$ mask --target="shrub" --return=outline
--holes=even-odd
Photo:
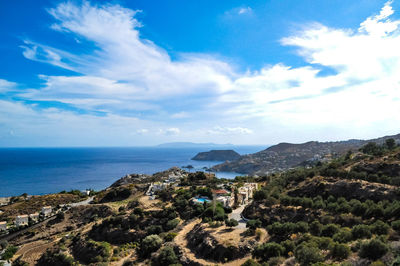
[[[58,250],[47,250],[41,257],[38,261],[36,265],[41,266],[53,265],[62,266],[69,266],[80,265],[70,256],[68,256],[62,253]]]
[[[17,251],[19,249],[15,246],[10,245],[10,246],[7,247],[2,256],[3,261],[4,260],[8,260],[12,258]]]
[[[280,244],[273,242],[268,242],[270,243],[265,243],[258,246],[256,248],[253,252],[253,255],[257,258],[259,258],[266,261],[267,260],[270,258],[274,257],[278,257],[285,254],[285,248],[280,245]]]
[[[152,226],[148,226],[146,231],[147,235],[157,235],[163,232],[162,226],[158,225],[150,225]]]
[[[393,221],[391,224],[392,228],[397,231],[400,231],[400,220],[395,220],[397,221]]]
[[[353,227],[351,231],[354,240],[355,239],[366,238],[370,238],[372,235],[369,226],[365,225],[357,225]]]
[[[172,247],[163,247],[165,248],[161,249],[160,253],[156,259],[154,265],[164,266],[165,265],[177,264],[179,262],[178,258],[175,253]]]
[[[241,265],[242,266],[261,266],[260,264],[255,261],[251,259],[248,259],[246,262]]]
[[[340,243],[346,243],[352,240],[353,237],[350,229],[348,228],[344,228],[339,231],[339,232],[334,235],[333,236],[333,240]]]
[[[329,224],[324,226],[323,227],[321,233],[322,236],[331,237],[339,231],[339,227],[337,225],[333,224]]]
[[[284,247],[285,251],[284,254],[286,255],[290,252],[294,252],[295,246],[295,245],[294,241],[290,240],[286,240],[279,243]]]
[[[177,235],[177,233],[171,232],[167,233],[164,237],[164,240],[167,242],[172,241]]]
[[[174,220],[169,220],[166,225],[165,228],[166,232],[167,231],[174,229],[179,223],[179,219],[172,219]]]
[[[379,220],[372,224],[371,229],[372,232],[379,235],[384,235],[388,234],[390,227],[388,224],[380,220]]]
[[[249,220],[246,225],[246,227],[247,227],[254,230],[257,228],[261,227],[261,221],[257,219],[255,220]]]
[[[317,220],[315,220],[310,224],[309,229],[310,233],[316,236],[319,236],[320,235],[322,231],[322,227],[323,227],[321,223]]]
[[[331,256],[335,258],[340,260],[345,259],[350,255],[350,249],[347,245],[338,243],[335,243],[332,248],[330,252],[331,252]]]
[[[295,256],[296,260],[301,264],[299,265],[308,265],[319,262],[323,261],[323,256],[320,254],[320,250],[314,245],[310,243],[304,242],[302,243],[296,247],[295,252]]]
[[[228,219],[230,220],[225,220],[225,222],[226,226],[230,227],[234,227],[238,225],[238,221],[237,221],[234,219]]]
[[[140,246],[140,252],[142,256],[146,257],[152,253],[152,252],[156,251],[161,247],[162,243],[162,239],[157,235],[150,235],[146,237],[145,237],[142,242]]]
[[[363,258],[368,258],[374,260],[376,260],[380,258],[387,253],[389,249],[387,245],[381,241],[377,239],[373,239],[373,240],[366,242],[362,244],[360,249],[359,256]]]
[[[379,260],[377,261],[372,262],[370,266],[385,266],[385,262],[384,264],[383,262]]]

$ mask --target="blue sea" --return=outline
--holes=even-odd
[[[182,167],[190,164],[196,168],[191,171],[202,170],[202,167],[210,167],[220,162],[194,161],[189,160],[199,152],[215,149],[215,147],[177,148],[143,147],[136,147],[116,148],[0,148],[0,197],[20,195],[24,193],[35,195],[59,192],[65,190],[77,189],[81,190],[88,189],[100,190],[107,187],[120,178],[127,174],[138,173],[151,174],[168,169],[174,166]],[[241,154],[247,154],[256,152],[266,148],[265,146],[234,146],[229,148],[234,150]],[[233,178],[239,174],[236,173],[217,173],[217,177]]]

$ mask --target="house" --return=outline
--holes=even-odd
[[[32,221],[37,222],[39,219],[39,213],[35,212],[37,213],[30,214],[29,217]]]
[[[220,196],[216,198],[216,201],[222,203],[223,206],[226,207],[232,207],[234,203],[234,197],[228,196]]]
[[[7,230],[7,222],[5,221],[0,221],[0,231],[4,231]]]
[[[220,189],[216,190],[213,190],[213,194],[215,194],[217,196],[230,194],[230,192],[224,189]]]
[[[50,206],[46,206],[42,208],[41,213],[46,217],[50,215],[51,215],[52,211],[52,207]]]
[[[23,226],[28,225],[29,220],[28,215],[19,215],[18,217],[17,215],[15,222],[16,226]]]

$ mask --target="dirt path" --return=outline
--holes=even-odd
[[[180,246],[185,256],[191,260],[191,261],[196,262],[202,265],[217,265],[234,266],[241,265],[247,260],[252,257],[250,255],[245,257],[241,259],[226,263],[219,263],[214,261],[210,261],[199,258],[188,248],[187,247],[187,241],[185,238],[188,232],[190,232],[196,224],[197,224],[202,220],[198,219],[197,219],[183,227],[181,231],[179,231],[178,235],[174,238],[174,242],[179,246]]]

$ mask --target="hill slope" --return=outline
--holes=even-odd
[[[368,142],[375,142],[378,144],[382,144],[386,139],[393,138],[396,142],[400,142],[400,134],[392,136],[387,136],[375,139],[367,140],[352,140],[332,142],[322,142],[312,141],[300,144],[282,143],[272,146],[262,151],[252,154],[242,156],[238,159],[231,162],[227,162],[217,165],[212,168],[214,171],[233,172],[244,174],[255,174],[262,175],[274,172],[286,170],[299,165],[307,161],[323,161],[333,157],[334,158],[344,154],[349,150],[357,150]]]

